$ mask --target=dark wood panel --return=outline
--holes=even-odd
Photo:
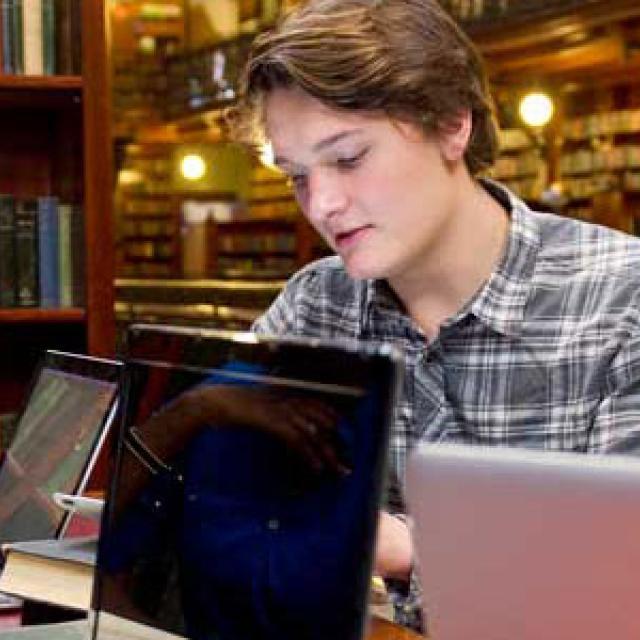
[[[110,53],[106,37],[107,3],[102,0],[82,0],[83,49],[84,105],[84,167],[85,171],[84,192],[86,250],[86,275],[89,284],[87,290],[88,344],[91,353],[104,356],[113,355],[115,347],[115,327],[113,286],[114,268],[113,197],[114,186],[113,173],[113,150],[111,134],[111,122]]]
[[[18,322],[12,322],[10,326],[0,325],[0,352],[2,356],[2,365],[0,369],[0,413],[16,412],[22,405],[26,390],[39,360],[46,349],[54,349],[81,353],[86,351],[86,333],[83,325],[70,318],[63,322],[50,322],[44,326],[41,317],[36,318],[36,312],[30,312],[34,314],[32,318],[24,317]],[[12,313],[3,310],[2,315]]]
[[[84,309],[72,308],[59,309],[31,308],[13,308],[9,309],[0,309],[0,325],[7,324],[28,324],[51,323],[68,323],[83,322],[86,317],[86,313]]]

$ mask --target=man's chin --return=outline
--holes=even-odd
[[[380,264],[373,264],[369,261],[358,260],[346,258],[343,256],[342,258],[345,269],[350,277],[357,280],[364,280],[385,278],[386,276]]]

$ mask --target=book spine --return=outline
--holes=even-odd
[[[38,244],[40,295],[40,306],[45,307],[57,307],[59,303],[59,239],[57,205],[57,197],[40,197],[38,201]]]
[[[72,304],[76,307],[84,307],[86,302],[85,287],[85,248],[84,225],[84,217],[82,209],[79,205],[72,205],[70,244],[71,272],[72,278]]]
[[[43,75],[43,47],[42,0],[22,0],[22,34],[24,63],[24,73],[27,75]]]
[[[55,18],[55,53],[56,73],[63,75],[71,75],[73,71],[72,46],[72,4],[71,0],[55,0],[55,6],[54,10]]]
[[[0,73],[4,73],[4,35],[3,31],[4,15],[4,0],[0,0]]]
[[[42,29],[43,51],[43,73],[47,75],[54,75],[56,70],[55,49],[55,0],[42,0]]]
[[[12,47],[12,62],[13,74],[24,74],[23,38],[22,14],[22,4],[23,0],[13,0],[12,13],[12,27],[11,31]]]
[[[16,305],[16,264],[15,241],[15,201],[13,196],[5,194],[0,194],[0,307],[11,307]]]
[[[64,203],[60,203],[57,208],[59,241],[58,246],[59,292],[59,305],[62,307],[73,307],[72,282],[71,245],[71,222],[72,210],[71,205]]]
[[[0,32],[0,36],[2,47],[2,72],[9,75],[13,73],[13,61],[14,57],[13,48],[13,22],[14,0],[0,0],[0,11],[2,15],[2,26]]]
[[[37,200],[29,198],[16,201],[15,214],[16,277],[17,289],[17,306],[26,307],[37,306],[39,301],[38,282],[38,238],[37,227],[38,205]]]

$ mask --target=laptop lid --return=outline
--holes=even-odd
[[[71,515],[55,503],[52,498],[53,493],[81,493],[84,489],[109,426],[116,412],[120,366],[117,362],[93,357],[50,350],[46,352],[38,366],[21,412],[13,441],[3,457],[0,469],[0,543],[57,537],[62,534]]]
[[[408,505],[414,521],[414,539],[423,589],[425,614],[430,638],[437,640],[461,640],[471,638],[498,640],[526,640],[579,638],[583,640],[630,640],[640,637],[640,617],[637,610],[640,563],[640,463],[635,459],[580,454],[454,445],[424,445],[410,458],[408,466]]]
[[[93,603],[97,638],[108,637],[116,627],[130,635],[151,628],[173,635],[226,640],[355,639],[361,636],[365,617],[373,549],[389,429],[398,375],[398,354],[391,348],[306,340],[280,339],[196,329],[137,325],[130,330],[124,377],[124,414],[102,526]],[[316,465],[311,449],[314,440],[295,442],[282,435],[288,429],[323,429],[324,463]],[[204,392],[210,404],[203,429],[184,432],[190,416],[204,405],[184,404],[185,394]],[[139,442],[174,443],[173,455],[154,461],[157,451],[145,452]],[[330,465],[331,451],[339,465]]]

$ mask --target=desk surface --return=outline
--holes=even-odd
[[[38,625],[31,627],[17,627],[13,629],[3,629],[0,633],[1,640],[84,640],[85,636],[86,622],[83,620],[49,625]],[[372,619],[366,640],[420,640],[420,636],[404,628],[380,619]]]
[[[370,625],[369,632],[365,640],[417,640],[423,637],[405,628],[378,618],[372,618]]]

